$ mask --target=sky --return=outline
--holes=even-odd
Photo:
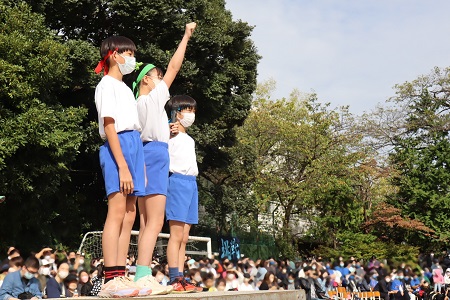
[[[295,89],[305,92],[317,92],[320,102],[330,102],[332,108],[349,105],[351,113],[360,114],[373,110],[378,103],[384,103],[389,98],[395,95],[394,85],[413,80],[419,76],[428,73],[436,66],[444,68],[450,66],[450,1],[446,0],[281,0],[226,0],[226,8],[231,11],[234,21],[239,19],[255,27],[251,37],[262,58],[258,66],[258,82],[273,78],[277,83],[277,89],[272,95],[272,99],[287,97]]]

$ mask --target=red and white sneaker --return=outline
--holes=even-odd
[[[187,283],[182,277],[178,277],[168,284],[173,287],[172,293],[192,293],[196,292],[196,290],[195,286],[192,285]]]

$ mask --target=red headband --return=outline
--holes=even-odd
[[[104,75],[107,75],[109,70],[109,67],[107,63],[106,65],[106,61],[113,53],[113,51],[109,50],[107,54],[98,64],[95,69],[96,74],[100,73],[103,68],[104,70]],[[116,47],[115,51],[119,50]]]

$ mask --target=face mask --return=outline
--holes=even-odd
[[[201,276],[196,276],[198,275],[194,276],[194,280],[197,282],[201,282],[202,280]]]
[[[24,275],[24,278],[29,280],[34,277],[34,274],[31,273],[27,271]]]
[[[289,283],[293,283],[295,281],[293,279],[289,279],[288,281]]]
[[[73,264],[75,263],[75,258],[70,258],[70,263]]]
[[[389,283],[391,280],[390,278],[386,278],[385,281]]]
[[[184,119],[180,119],[180,122],[183,127],[187,128],[191,126],[195,120],[195,113],[185,112],[183,114],[182,112],[183,118]]]
[[[391,280],[395,280],[396,278],[396,276],[394,274],[391,278]]]
[[[230,280],[230,281],[235,279],[235,276],[233,274],[229,274],[228,276],[227,274],[227,279]]]
[[[356,265],[356,269],[358,269],[362,267],[360,265]]]
[[[50,261],[51,260],[51,256],[49,255],[48,255],[44,257],[45,260]]]
[[[403,276],[398,276],[399,279],[403,279],[405,277]]]
[[[374,274],[372,277],[376,279],[378,276],[377,274]]]
[[[80,259],[79,261],[79,265],[83,265],[84,263],[84,259]]]
[[[136,58],[131,56],[124,56],[120,54],[119,54],[125,61],[126,62],[122,64],[118,63],[117,62],[120,72],[123,74],[121,75],[125,75],[129,74],[135,70],[136,64]]]
[[[83,276],[81,276],[81,281],[84,283],[88,282],[89,278],[89,276],[85,275]]]
[[[344,263],[340,263],[340,266],[343,267],[344,267]]]
[[[303,265],[303,268],[307,267],[307,264],[305,262]]]
[[[355,272],[355,268],[354,267],[350,267],[349,269],[350,273],[351,273]]]
[[[68,275],[68,272],[66,271],[60,271],[59,273],[58,271],[58,275],[61,279],[65,279]]]
[[[311,267],[313,268],[311,269],[316,270],[317,267],[315,265]]]
[[[50,268],[42,268],[41,270],[41,274],[45,276],[46,276],[50,274]]]

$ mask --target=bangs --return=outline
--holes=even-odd
[[[195,100],[191,97],[186,95],[177,95],[172,98],[172,106],[173,108],[177,108],[180,110],[186,109],[187,108],[191,108],[195,109],[197,108],[197,104]]]
[[[136,52],[136,47],[133,41],[130,39],[126,37],[122,36],[111,36],[103,41],[100,48],[100,54],[102,58],[106,56],[110,50],[115,52],[116,48],[118,53],[122,53],[126,51],[132,51],[133,53]]]

